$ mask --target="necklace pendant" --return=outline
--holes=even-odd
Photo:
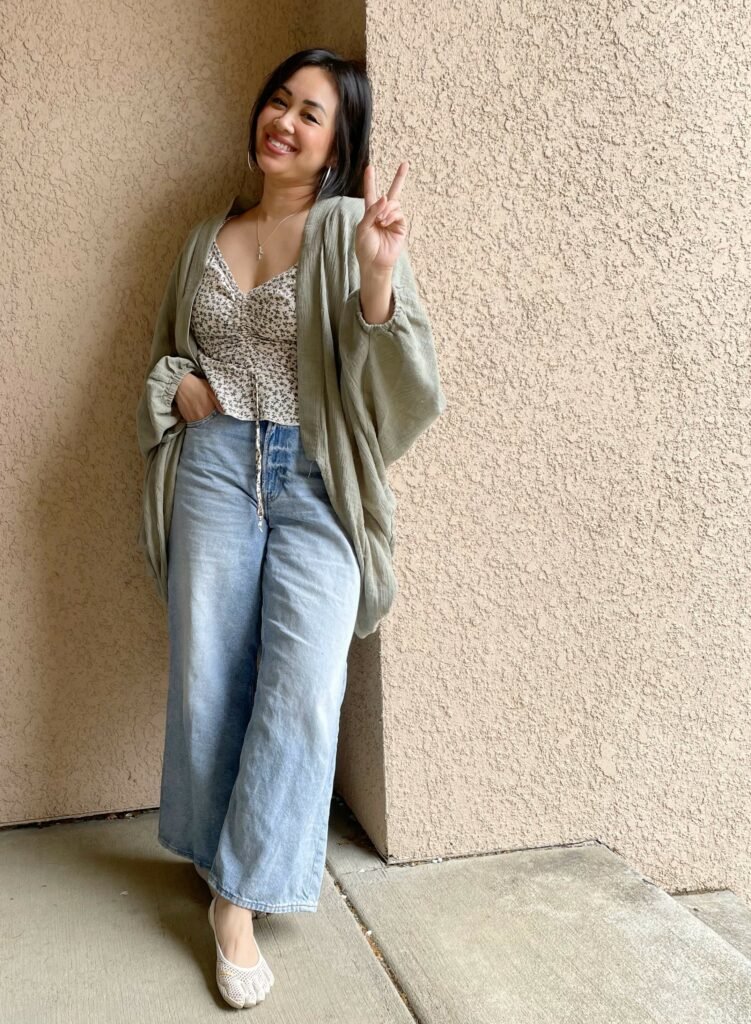
[[[261,246],[259,244],[258,249],[258,253],[257,258],[260,262],[263,256],[263,250]]]

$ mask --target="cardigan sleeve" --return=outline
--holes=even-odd
[[[194,372],[202,376],[201,370],[193,360],[178,355],[175,348],[174,334],[177,303],[177,285],[180,262],[179,256],[172,269],[156,320],[153,336],[149,364],[137,409],[137,431],[140,450],[144,458],[161,443],[166,433],[180,421],[180,415],[173,410],[173,401],[180,382],[187,373]]]
[[[344,408],[349,416],[358,418],[360,428],[373,433],[385,467],[399,459],[446,409],[446,399],[440,383],[435,345],[431,326],[419,296],[414,276],[406,249],[402,250],[392,273],[393,314],[383,324],[370,324],[363,318],[360,302],[359,264],[354,256],[352,238],[348,272],[348,293],[338,322],[338,344],[341,363],[340,386]]]

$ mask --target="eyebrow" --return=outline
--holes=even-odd
[[[302,103],[309,105],[319,108],[326,115],[326,111],[322,104],[312,100],[306,99]],[[281,85],[279,88],[284,91],[290,96],[293,95],[291,90],[285,85]]]

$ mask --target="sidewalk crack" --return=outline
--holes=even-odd
[[[411,1004],[408,996],[401,986],[397,974],[388,962],[383,952],[380,948],[373,934],[372,929],[367,928],[366,923],[362,918],[337,879],[329,870],[328,872],[334,887],[340,897],[355,920],[368,943],[375,957],[386,974],[393,987],[396,991],[415,1024],[423,1024]]]

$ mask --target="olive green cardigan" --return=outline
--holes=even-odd
[[[359,267],[354,250],[355,230],[365,211],[362,197],[333,197],[316,201],[307,215],[296,277],[298,381],[298,399],[301,439],[307,457],[318,461],[331,503],[353,543],[361,569],[362,586],[355,631],[360,638],[374,632],[396,597],[397,587],[393,569],[395,497],[387,481],[386,468],[403,454],[446,408],[430,324],[420,300],[406,250],[399,255],[392,277],[395,310],[384,324],[369,324],[363,319],[359,297]],[[204,378],[190,326],[191,310],[211,246],[227,216],[247,211],[254,203],[242,194],[236,196],[227,210],[195,225],[174,264],[156,322],[148,368],[137,410],[137,439],[146,463],[141,524],[137,541],[163,601],[167,602],[167,541],[170,525],[177,469],[186,423],[172,405],[178,385],[188,371]]]

